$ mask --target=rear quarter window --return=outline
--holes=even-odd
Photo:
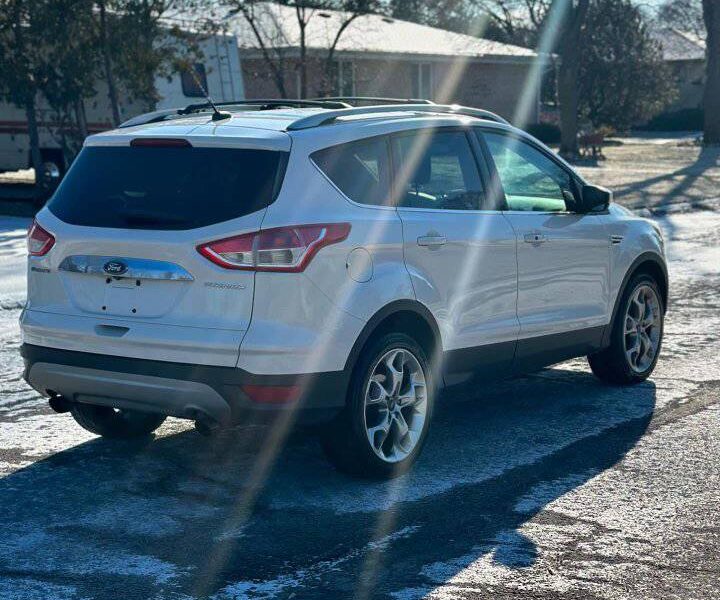
[[[311,155],[311,159],[330,180],[349,198],[358,203],[372,205],[387,205],[390,200],[390,164],[387,137],[375,137],[338,145],[315,152]]]
[[[185,147],[86,147],[80,153],[47,206],[60,220],[75,225],[131,229],[178,230],[202,227],[247,215],[268,206],[275,199],[282,179],[287,153],[269,150]]]

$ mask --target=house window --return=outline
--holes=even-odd
[[[336,92],[338,96],[345,97],[351,97],[355,95],[355,73],[354,64],[350,61],[338,61],[336,71]]]
[[[412,80],[412,94],[414,98],[425,99],[430,99],[432,96],[432,69],[430,63],[418,63],[413,65],[411,76]]]
[[[181,73],[181,81],[182,91],[185,96],[193,98],[200,97],[205,97],[207,89],[207,81],[205,68],[202,63],[196,63],[189,69],[184,69]]]

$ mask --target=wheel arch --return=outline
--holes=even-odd
[[[667,268],[662,257],[654,252],[645,252],[638,256],[628,268],[617,293],[610,322],[606,328],[603,335],[602,346],[605,347],[609,344],[610,338],[620,302],[632,278],[639,274],[647,274],[653,277],[657,283],[660,289],[663,308],[663,313],[667,312],[669,289],[669,282]]]
[[[345,365],[345,370],[349,372],[353,370],[361,351],[372,338],[379,334],[392,331],[399,331],[409,334],[417,340],[427,353],[431,362],[435,362],[442,350],[442,342],[439,328],[435,319],[429,309],[419,302],[412,300],[398,300],[387,305],[378,311],[369,319],[352,347]]]

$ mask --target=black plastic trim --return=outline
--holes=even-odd
[[[345,364],[345,372],[351,372],[356,362],[360,352],[380,323],[394,314],[402,312],[410,312],[414,313],[423,319],[428,325],[433,333],[436,345],[441,347],[441,338],[439,328],[430,310],[418,301],[406,299],[404,300],[398,300],[386,305],[372,316],[368,321],[358,337],[351,351]]]
[[[666,312],[667,308],[669,293],[669,279],[666,265],[661,256],[654,252],[649,251],[641,254],[636,258],[628,269],[619,288],[615,301],[610,322],[606,329],[603,337],[602,348],[607,347],[610,343],[610,338],[620,302],[630,280],[634,275],[640,266],[646,263],[651,262],[658,266],[663,274],[664,282],[658,282],[658,284],[664,284],[664,288],[666,292],[663,299],[663,311]]]
[[[603,325],[594,327],[555,334],[519,339],[513,369],[516,374],[530,372],[573,358],[588,355],[601,350],[605,332],[610,326]]]
[[[296,405],[262,405],[254,403],[242,392],[241,386],[246,384],[276,386],[307,385],[307,391],[303,397],[301,408],[342,408],[345,404],[349,375],[347,371],[326,372],[300,375],[259,375],[250,373],[239,368],[189,364],[82,352],[23,344],[20,352],[25,362],[24,380],[33,364],[41,362],[108,371],[204,383],[219,393],[233,410],[249,408],[260,409],[271,409],[296,408]]]
[[[511,375],[513,362],[516,351],[517,342],[515,340],[506,342],[496,343],[475,347],[455,349],[443,353],[443,373],[447,383],[452,380],[452,376],[469,375],[493,380],[502,379]]]

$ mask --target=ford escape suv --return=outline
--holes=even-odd
[[[405,470],[417,457],[427,433],[438,388],[474,380],[483,382],[585,355],[598,378],[614,384],[633,384],[650,376],[661,348],[668,287],[662,235],[656,225],[611,203],[611,192],[590,184],[540,142],[484,110],[426,104],[350,107],[339,103],[247,102],[225,107],[227,114],[203,106],[143,115],[112,131],[90,137],[50,202],[38,214],[28,236],[28,301],[21,317],[26,380],[60,412],[69,410],[82,427],[109,438],[148,435],[169,415],[194,420],[201,431],[237,422],[252,411],[301,411],[335,419],[322,443],[330,459],[343,470],[371,476],[390,476]]]

